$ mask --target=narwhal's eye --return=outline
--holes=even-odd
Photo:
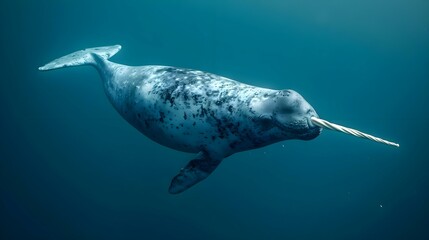
[[[278,112],[282,114],[289,114],[294,112],[295,107],[294,105],[287,102],[284,103],[278,106]]]

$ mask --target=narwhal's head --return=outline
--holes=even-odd
[[[321,127],[315,125],[311,120],[312,116],[318,118],[317,114],[313,107],[298,93],[292,90],[279,90],[269,95],[266,99],[262,101],[259,109],[262,110],[262,114],[269,117],[273,125],[281,130],[282,135],[290,139],[296,139],[309,140],[313,139],[319,135],[321,131]]]

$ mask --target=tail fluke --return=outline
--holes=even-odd
[[[43,66],[38,68],[39,70],[44,71],[56,69],[60,68],[76,66],[85,65],[92,65],[96,64],[92,54],[95,54],[99,56],[104,59],[108,59],[117,53],[121,49],[121,45],[114,45],[112,46],[98,47],[77,51],[73,53],[67,55],[54,60]]]

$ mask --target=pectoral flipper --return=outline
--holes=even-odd
[[[185,167],[180,170],[179,174],[174,177],[171,183],[169,190],[170,194],[175,194],[180,193],[184,191],[199,182],[203,180],[211,174],[216,168],[220,163],[223,159],[215,159],[205,152],[200,152],[195,159],[191,160]]]

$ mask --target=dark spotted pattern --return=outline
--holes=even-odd
[[[268,99],[275,99],[279,95],[279,91],[251,86],[209,73],[193,70],[159,66],[127,67],[121,65],[115,69],[112,80],[105,82],[107,92],[112,103],[127,120],[144,134],[161,144],[181,151],[194,152],[206,151],[215,152],[224,157],[236,152],[261,147],[283,139],[295,138],[294,133],[282,131],[272,119],[272,115],[264,113],[262,103]]]

